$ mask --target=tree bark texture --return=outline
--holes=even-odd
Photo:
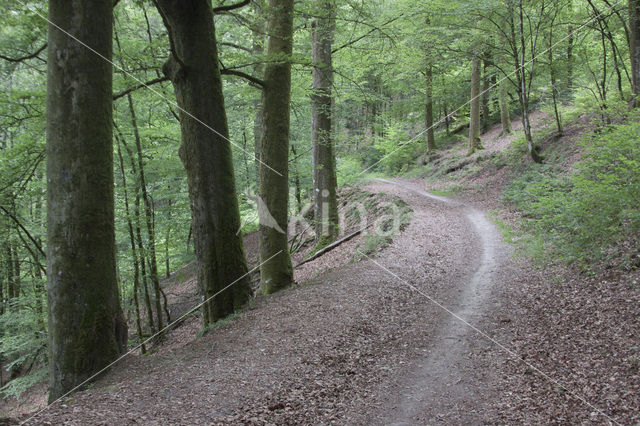
[[[428,63],[425,70],[426,90],[425,103],[426,101],[425,110],[425,125],[427,130],[426,133],[426,149],[427,153],[431,153],[436,150],[434,125],[433,110],[433,68],[430,62]]]
[[[629,0],[629,15],[630,37],[630,50],[631,62],[632,84],[632,90],[634,97],[634,102],[633,104],[635,107],[640,106],[640,0]]]
[[[500,86],[499,105],[500,109],[501,121],[502,130],[500,136],[510,135],[512,133],[512,129],[508,101],[508,89],[507,85],[510,83],[505,79],[501,81]]]
[[[332,88],[333,80],[332,57],[332,45],[335,26],[335,7],[334,0],[316,0],[319,17],[312,23],[311,38],[313,71],[312,72],[312,138],[313,160],[314,208],[314,216],[317,247],[325,246],[334,240],[338,234],[338,225],[339,221],[337,204],[336,189],[337,183],[335,157],[332,130]]]
[[[480,90],[480,68],[481,60],[479,56],[475,55],[472,61],[471,90],[470,113],[469,138],[468,147],[468,155],[472,154],[477,150],[482,148],[480,137],[480,111],[481,107]]]
[[[47,238],[47,285],[48,297],[50,402],[72,389],[109,364],[123,352],[127,338],[127,330],[120,306],[116,276],[114,213],[112,122],[112,69],[110,64],[55,27],[50,24],[48,48],[47,136]],[[49,4],[49,18],[56,25],[94,49],[106,58],[112,58],[112,0],[75,1],[51,0]]]
[[[223,97],[212,9],[210,0],[158,0],[158,4],[168,26],[174,50],[164,67],[165,74],[169,76],[173,84],[180,111],[182,142],[179,153],[187,174],[188,181],[199,288],[202,300],[209,300],[203,307],[203,324],[206,326],[232,313],[246,302],[251,293],[242,240],[239,233],[240,221],[228,128]],[[224,288],[237,280],[233,286],[223,291]]]
[[[269,60],[265,68],[265,81],[263,111],[263,127],[260,151],[260,173],[259,196],[263,200],[265,208],[278,226],[267,225],[263,214],[260,215],[259,244],[261,267],[261,285],[264,293],[272,293],[288,286],[293,282],[293,271],[288,246],[287,226],[289,193],[288,182],[288,166],[291,82],[291,71],[290,56],[292,52],[293,26],[293,0],[269,0],[268,5],[269,18],[267,28],[268,39],[267,46],[267,56]]]

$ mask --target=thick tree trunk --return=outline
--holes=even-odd
[[[165,73],[171,78],[180,110],[182,141],[179,154],[187,172],[192,215],[192,220],[200,294],[207,301],[203,307],[203,324],[206,326],[232,313],[243,305],[251,295],[251,291],[241,237],[237,232],[240,227],[240,221],[228,128],[224,104],[211,2],[207,0],[159,0],[158,4],[168,25],[174,51],[164,68]]]
[[[510,135],[512,133],[512,129],[508,101],[508,82],[506,79],[501,81],[500,86],[499,106],[500,108],[501,122],[502,130],[500,136]]]
[[[112,71],[110,63],[93,53],[63,32],[58,27],[88,44],[105,58],[112,57],[112,0],[75,1],[49,0],[49,18],[54,24],[49,26],[48,57],[47,129],[47,187],[48,201],[47,224],[48,233],[47,252],[50,393],[49,400],[54,400],[72,389],[109,364],[123,352],[127,338],[127,330],[119,303],[115,257],[112,123]]]
[[[629,0],[629,16],[630,38],[631,74],[632,72],[632,92],[634,96],[633,105],[636,107],[640,106],[640,0]]]
[[[426,149],[427,153],[431,153],[436,150],[433,111],[433,70],[432,65],[428,63],[425,70],[426,95],[425,98],[426,103],[425,108],[425,125],[427,130],[426,133]]]
[[[265,9],[264,0],[253,0],[254,14],[255,21],[252,31],[253,44],[252,45],[252,52],[257,62],[254,68],[254,75],[258,78],[263,79],[265,65],[259,61],[264,59],[264,46],[266,35]],[[253,131],[254,135],[255,173],[255,187],[257,187],[259,176],[259,171],[260,145],[262,137],[262,119],[263,113],[262,109],[263,103],[263,92],[261,91],[254,100],[254,120]]]
[[[480,137],[480,83],[480,56],[475,55],[472,61],[471,90],[470,113],[469,138],[468,147],[468,155],[472,154],[477,150],[482,148]]]
[[[322,247],[332,242],[338,236],[338,214],[336,192],[337,180],[332,131],[332,88],[333,80],[332,57],[332,46],[335,24],[334,20],[335,8],[334,0],[315,0],[318,7],[317,12],[320,16],[312,24],[311,38],[313,71],[312,72],[312,85],[313,91],[311,96],[312,118],[313,175],[314,195],[314,217],[317,247]]]
[[[265,71],[265,81],[263,115],[263,136],[260,149],[261,157],[259,195],[264,204],[264,210],[260,216],[260,237],[261,285],[264,293],[272,293],[288,286],[293,282],[293,271],[288,246],[287,226],[289,193],[288,182],[288,166],[291,82],[291,67],[289,59],[292,52],[293,32],[293,0],[268,0],[269,16],[267,30],[268,35],[267,56],[274,59],[267,64]],[[272,218],[274,223],[266,218]]]

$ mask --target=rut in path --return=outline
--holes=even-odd
[[[319,274],[307,285],[296,286],[269,297],[261,297],[237,317],[200,338],[192,338],[199,329],[198,317],[172,332],[175,339],[152,356],[130,356],[87,391],[76,393],[72,400],[51,407],[33,423],[81,425],[92,424],[246,424],[386,424],[403,421],[409,424],[433,424],[438,419],[450,424],[470,424],[492,415],[482,407],[489,398],[485,390],[487,381],[477,357],[466,356],[477,349],[488,351],[496,347],[456,321],[452,316],[389,274],[384,267],[474,324],[476,316],[494,302],[488,295],[494,273],[500,276],[503,266],[496,267],[504,257],[494,229],[482,214],[459,203],[427,195],[416,182],[389,183],[376,181],[364,189],[402,198],[414,211],[410,225],[385,249],[372,258],[335,267],[339,258],[350,257],[364,240],[354,239],[304,267],[328,266],[329,270]]]
[[[474,272],[457,283],[460,293],[456,300],[452,300],[444,307],[450,311],[439,324],[437,336],[432,340],[428,355],[406,370],[398,382],[397,396],[389,409],[386,423],[399,425],[420,424],[430,423],[465,405],[471,407],[475,405],[475,401],[482,390],[477,388],[483,384],[469,381],[464,368],[460,368],[460,364],[465,362],[469,347],[469,340],[477,338],[476,332],[470,327],[484,310],[484,303],[489,296],[496,277],[495,273],[500,261],[500,249],[504,248],[498,233],[494,226],[481,211],[449,199],[431,194],[421,190],[413,184],[376,179],[380,182],[401,187],[418,195],[444,204],[457,213],[451,220],[464,220],[471,225],[474,235],[468,238],[477,240],[476,244],[480,252],[479,261],[470,265]],[[482,421],[482,417],[475,415],[471,409],[462,420],[472,423]],[[425,303],[434,303],[434,309],[438,300],[429,300],[430,296],[424,292]]]

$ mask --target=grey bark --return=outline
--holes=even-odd
[[[508,135],[512,133],[512,129],[508,101],[508,81],[505,79],[500,82],[499,108],[500,107],[501,122],[502,130],[500,136]]]
[[[335,27],[335,5],[334,0],[315,0],[318,16],[312,24],[311,37],[313,71],[312,72],[312,93],[311,97],[312,117],[312,133],[314,204],[314,217],[317,247],[322,247],[333,241],[338,236],[338,214],[336,192],[337,181],[332,129],[332,86],[333,82],[332,51],[333,36]]]
[[[481,106],[481,132],[482,134],[486,133],[489,129],[491,124],[490,119],[489,99],[490,93],[490,79],[488,75],[488,71],[490,60],[486,59],[483,60],[482,83]]]
[[[293,32],[293,0],[268,0],[269,16],[267,28],[268,37],[267,52],[268,62],[265,69],[265,81],[263,115],[263,129],[260,150],[261,156],[259,194],[276,225],[268,224],[263,214],[260,218],[259,245],[261,268],[261,285],[264,293],[272,293],[288,286],[293,282],[293,271],[288,246],[287,224],[289,194],[288,181],[288,163],[290,120],[291,70],[290,57],[292,52]]]
[[[259,61],[264,58],[264,49],[266,25],[264,13],[264,0],[254,0],[253,2],[255,23],[252,29],[252,37],[253,39],[252,52],[257,63],[254,67],[254,75],[262,80],[264,76],[264,69],[265,65]],[[254,127],[253,125],[254,139],[255,169],[255,179],[256,185],[259,175],[259,164],[260,152],[259,152],[262,135],[262,117],[263,93],[261,90],[259,94],[254,100]]]
[[[120,306],[116,275],[114,217],[112,122],[112,69],[110,63],[91,52],[60,30],[56,26],[86,43],[106,58],[112,58],[112,0],[75,1],[51,0],[49,4],[49,18],[55,25],[49,26],[47,112],[47,273],[49,340],[49,401],[54,400],[72,389],[109,364],[123,352],[127,337],[127,330]]]
[[[228,128],[223,96],[211,2],[207,0],[157,0],[158,5],[167,25],[172,43],[172,54],[163,69],[172,81],[180,111],[182,142],[179,153],[187,174],[191,207],[193,232],[200,294],[206,302],[203,307],[203,325],[206,326],[232,313],[247,301],[251,292],[241,235],[237,233],[240,227],[240,221]]]
[[[431,153],[436,150],[434,125],[433,110],[433,68],[430,62],[428,63],[425,70],[426,95],[425,98],[425,125],[427,130],[426,135],[426,149],[427,153]]]
[[[630,38],[630,52],[631,62],[632,84],[632,92],[634,96],[633,104],[635,107],[640,106],[640,0],[629,0],[629,16]]]
[[[481,60],[478,55],[474,55],[472,62],[471,89],[470,112],[469,138],[468,147],[468,155],[472,154],[477,150],[482,148],[480,137],[480,105],[481,101],[480,96],[480,66]]]

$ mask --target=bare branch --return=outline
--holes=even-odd
[[[25,56],[17,58],[13,58],[2,55],[0,55],[0,59],[2,59],[9,62],[16,63],[35,58],[43,51],[47,48],[48,44],[46,42],[45,44],[35,51],[35,52]]]
[[[139,84],[130,88],[124,90],[113,95],[113,100],[116,100],[127,95],[128,94],[139,89],[146,87],[163,82],[169,81],[169,77],[165,76],[162,76],[144,83]]]
[[[265,84],[264,81],[261,80],[246,73],[236,70],[224,68],[220,70],[221,75],[230,75],[240,77],[245,79],[252,83],[260,88],[264,88]]]
[[[226,6],[220,6],[213,9],[213,13],[216,14],[222,13],[243,7],[249,4],[251,0],[244,0],[238,3]]]

